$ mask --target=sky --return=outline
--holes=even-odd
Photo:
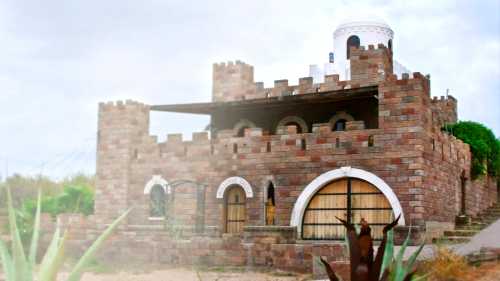
[[[394,57],[411,70],[431,74],[432,95],[445,95],[446,91],[458,99],[459,119],[483,122],[500,137],[500,0],[471,1],[462,0],[376,1],[260,1],[118,0],[98,1],[52,0],[37,1],[0,0],[0,174],[3,178],[14,173],[49,176],[59,178],[79,172],[94,173],[98,102],[130,99],[150,104],[168,104],[211,101],[211,72],[213,63],[234,60],[241,60],[255,67],[255,81],[263,81],[268,88],[274,80],[289,79],[289,84],[297,84],[298,78],[308,76],[308,65],[327,62],[333,43],[332,34],[338,23],[372,14],[384,19],[394,31]],[[164,140],[167,133],[183,133],[185,139],[191,139],[191,132],[203,131],[209,121],[208,117],[157,112],[151,114],[150,133]]]

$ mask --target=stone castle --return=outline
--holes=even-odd
[[[214,64],[212,102],[168,105],[147,105],[131,101],[99,104],[97,159],[97,182],[95,214],[88,217],[65,215],[61,217],[60,223],[70,227],[75,250],[84,247],[109,223],[129,208],[134,207],[126,222],[119,229],[103,253],[108,259],[115,260],[178,264],[237,265],[270,266],[287,270],[310,272],[314,269],[313,256],[327,256],[340,264],[345,262],[343,247],[344,231],[334,216],[342,217],[354,223],[364,217],[370,224],[376,238],[380,238],[382,226],[397,216],[401,216],[395,237],[404,237],[411,226],[413,242],[418,243],[425,237],[432,239],[453,228],[457,215],[474,216],[497,201],[496,180],[486,178],[471,180],[469,176],[471,155],[468,145],[441,130],[444,124],[457,122],[457,100],[451,96],[431,98],[429,78],[417,72],[399,77],[393,72],[393,50],[383,42],[377,45],[359,46],[361,39],[353,46],[348,45],[349,80],[339,80],[339,74],[327,74],[319,84],[310,77],[300,78],[298,85],[289,85],[287,80],[277,80],[271,89],[254,80],[253,66],[241,62]],[[149,114],[151,110],[210,115],[211,121],[210,132],[193,133],[192,140],[184,141],[181,134],[169,134],[165,142],[158,142],[157,137],[149,135]]]

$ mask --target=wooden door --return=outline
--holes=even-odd
[[[225,208],[226,218],[225,227],[227,233],[238,233],[242,231],[245,223],[246,213],[246,197],[243,189],[239,186],[234,186],[229,189],[226,194],[225,201]]]
[[[356,179],[351,179],[350,181],[351,223],[359,223],[363,217],[369,224],[372,232],[372,237],[377,240],[383,238],[382,230],[384,226],[392,221],[392,209],[384,194],[382,193],[375,187],[368,182]]]
[[[388,201],[382,193],[375,187],[369,183],[362,180],[351,178],[345,178],[331,183],[319,190],[313,197],[305,210],[302,227],[302,239],[325,240],[331,240],[344,239],[345,235],[345,229],[335,217],[343,218],[357,225],[363,217],[369,223],[372,230],[372,234],[375,239],[382,239],[382,227],[392,221],[392,210]]]
[[[329,184],[317,192],[311,200],[305,212],[302,229],[302,235],[304,239],[342,239],[345,234],[345,229],[335,217],[347,219],[347,179],[342,179]]]

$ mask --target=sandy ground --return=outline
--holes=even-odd
[[[131,267],[127,272],[103,273],[86,273],[81,281],[298,281],[313,280],[308,276],[283,276],[286,274],[272,273],[232,271],[224,272],[204,271],[197,273],[195,270],[187,268],[176,268],[156,270],[149,272],[135,272]],[[463,276],[463,281],[500,281],[500,262],[484,264],[477,268],[472,269],[467,276]],[[59,280],[65,280],[64,277]]]
[[[85,273],[81,281],[293,281],[312,280],[304,276],[290,276],[290,274],[282,273],[245,272],[243,271],[227,271],[223,272],[217,271],[204,271],[198,272],[192,269],[186,268],[173,268],[157,270],[153,270],[149,272],[134,272],[133,268],[124,271],[109,273]],[[59,280],[65,280],[64,276],[59,276]]]

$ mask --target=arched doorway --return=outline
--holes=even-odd
[[[344,178],[331,182],[322,188],[313,196],[305,210],[302,226],[302,239],[326,240],[344,239],[345,233],[345,228],[335,217],[344,219],[354,224],[358,223],[363,218],[369,222],[372,232],[372,236],[376,239],[382,239],[382,227],[391,222],[393,218],[393,211],[385,195],[374,186],[366,181],[354,178]]]
[[[400,216],[398,224],[404,226],[405,224],[405,216],[401,205],[396,195],[391,187],[382,179],[370,172],[360,169],[346,166],[326,172],[318,176],[306,186],[297,199],[294,205],[289,225],[297,227],[298,236],[307,239],[343,239],[342,230],[337,230],[337,238],[335,238],[335,229],[325,230],[325,234],[320,234],[314,229],[303,229],[303,223],[309,224],[314,223],[320,225],[318,228],[326,228],[334,226],[338,221],[333,217],[337,214],[342,217],[350,211],[351,222],[358,223],[362,215],[370,224],[374,224],[372,228],[376,238],[379,238],[381,226],[375,225],[384,223],[380,221],[387,220],[387,213],[391,214],[395,217]],[[306,210],[310,208],[326,209],[311,212],[328,211],[326,215],[311,215],[305,220]],[[328,221],[321,222],[321,216],[325,216],[330,217]],[[383,212],[370,214],[371,211],[375,211],[380,208]],[[325,196],[325,199],[318,198]],[[329,195],[338,195],[337,197]],[[391,210],[387,210],[390,206]]]
[[[237,185],[232,185],[226,192],[224,196],[225,208],[224,206],[225,218],[225,233],[241,233],[245,224],[246,216],[246,199],[245,192],[241,186]]]

